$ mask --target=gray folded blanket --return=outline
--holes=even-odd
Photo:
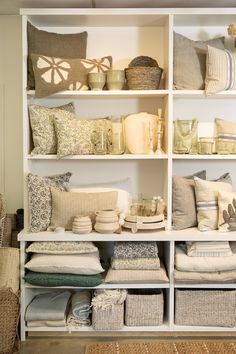
[[[128,242],[124,241],[120,241],[115,243],[114,250],[114,258],[128,259],[133,258],[154,258],[158,257],[158,247],[156,242],[152,241],[132,241]]]
[[[81,319],[82,320],[86,320],[89,316],[91,312],[91,295],[89,291],[87,290],[82,290],[84,291],[79,291],[75,292],[72,296],[71,305],[71,311],[74,317],[77,317]]]

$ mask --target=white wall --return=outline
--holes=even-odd
[[[8,212],[13,213],[19,208],[23,207],[23,178],[22,167],[23,163],[22,152],[22,72],[21,39],[21,16],[15,16],[1,15],[0,18],[0,193],[3,193],[6,199]]]

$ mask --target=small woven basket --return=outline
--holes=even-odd
[[[101,308],[93,307],[92,316],[92,325],[95,330],[118,330],[123,328],[124,322],[124,303],[120,304],[115,304],[108,308]]]
[[[125,73],[127,81],[127,85],[129,90],[155,90],[159,88],[160,84],[161,77],[163,72],[163,69],[159,67],[136,66],[135,66],[134,67],[130,67],[125,69]]]
[[[14,293],[18,293],[19,287],[19,272],[20,256],[20,252],[18,248],[14,248],[10,247],[8,248],[0,248],[0,289],[5,288],[11,288]]]
[[[10,289],[0,290],[0,348],[0,354],[12,354],[16,338],[17,338],[17,330],[19,315],[20,308],[20,304],[18,295],[14,294]]]
[[[236,290],[194,290],[176,289],[175,294],[175,324],[179,325],[196,326],[233,327],[236,325]]]
[[[4,219],[3,222],[3,226],[1,242],[1,247],[10,247],[11,245],[12,227],[12,221],[10,216],[9,218],[8,214]]]
[[[125,307],[125,324],[128,326],[158,326],[162,325],[163,321],[164,304],[163,295],[162,291],[148,290],[143,290],[133,291],[129,290],[126,298]]]

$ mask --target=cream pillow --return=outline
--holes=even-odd
[[[224,220],[223,215],[225,212],[227,216],[230,217],[229,208],[231,209],[231,213],[235,213],[235,208],[233,204],[233,200],[235,199],[236,201],[236,192],[231,192],[219,191],[218,199],[219,211],[218,227],[220,231],[224,232],[228,231],[235,231],[236,222],[236,218],[235,220],[230,219],[230,224]],[[236,213],[234,216],[233,214],[233,218],[236,217]],[[231,205],[231,207],[228,206]],[[233,226],[233,230],[232,229]]]
[[[215,121],[216,128],[218,140],[217,152],[220,153],[230,153],[235,154],[236,152],[236,123],[227,120],[216,118]]]
[[[201,231],[205,231],[216,230],[218,226],[218,195],[219,191],[225,191],[232,192],[232,185],[229,183],[221,181],[208,181],[202,180],[196,177],[194,178],[195,186],[195,191],[196,197],[197,209],[198,229]]]
[[[104,271],[100,263],[98,251],[93,253],[76,255],[57,255],[37,254],[33,254],[31,260],[25,264],[25,268],[30,270],[34,272],[49,273],[56,273],[88,275],[94,275],[100,273]]]
[[[67,230],[71,230],[73,220],[76,215],[88,215],[92,218],[94,218],[95,212],[100,210],[107,209],[115,209],[117,204],[117,197],[118,193],[116,191],[99,193],[83,193],[61,192],[54,188],[51,188],[52,204],[52,208],[51,227],[54,228],[59,227],[63,227]]]
[[[89,253],[96,252],[98,249],[92,242],[88,241],[89,242],[73,241],[60,241],[42,242],[44,241],[39,242],[35,241],[37,242],[33,242],[27,247],[26,251],[27,253],[32,252],[32,253],[59,254],[74,254]]]

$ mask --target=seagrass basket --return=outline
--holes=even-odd
[[[208,290],[194,290],[176,289],[175,294],[175,324],[179,325],[196,326],[232,327],[234,327],[236,323],[236,290],[214,290],[216,289]]]
[[[11,288],[14,293],[18,293],[19,287],[19,274],[20,256],[20,252],[18,248],[7,247],[7,248],[3,247],[1,248],[0,249],[0,289],[7,288]]]
[[[164,303],[162,290],[151,290],[145,289],[143,290],[129,290],[126,298],[125,305],[125,324],[128,326],[158,326],[162,325],[163,321]]]
[[[100,308],[94,307],[93,306],[92,315],[92,325],[95,330],[118,330],[123,328],[124,324],[124,303],[120,304],[115,304],[109,307],[105,308],[99,307]]]
[[[162,78],[163,69],[159,67],[137,66],[133,66],[135,67],[130,67],[125,69],[125,73],[127,82],[128,89],[131,90],[155,90],[159,88],[160,84],[161,76]]]

